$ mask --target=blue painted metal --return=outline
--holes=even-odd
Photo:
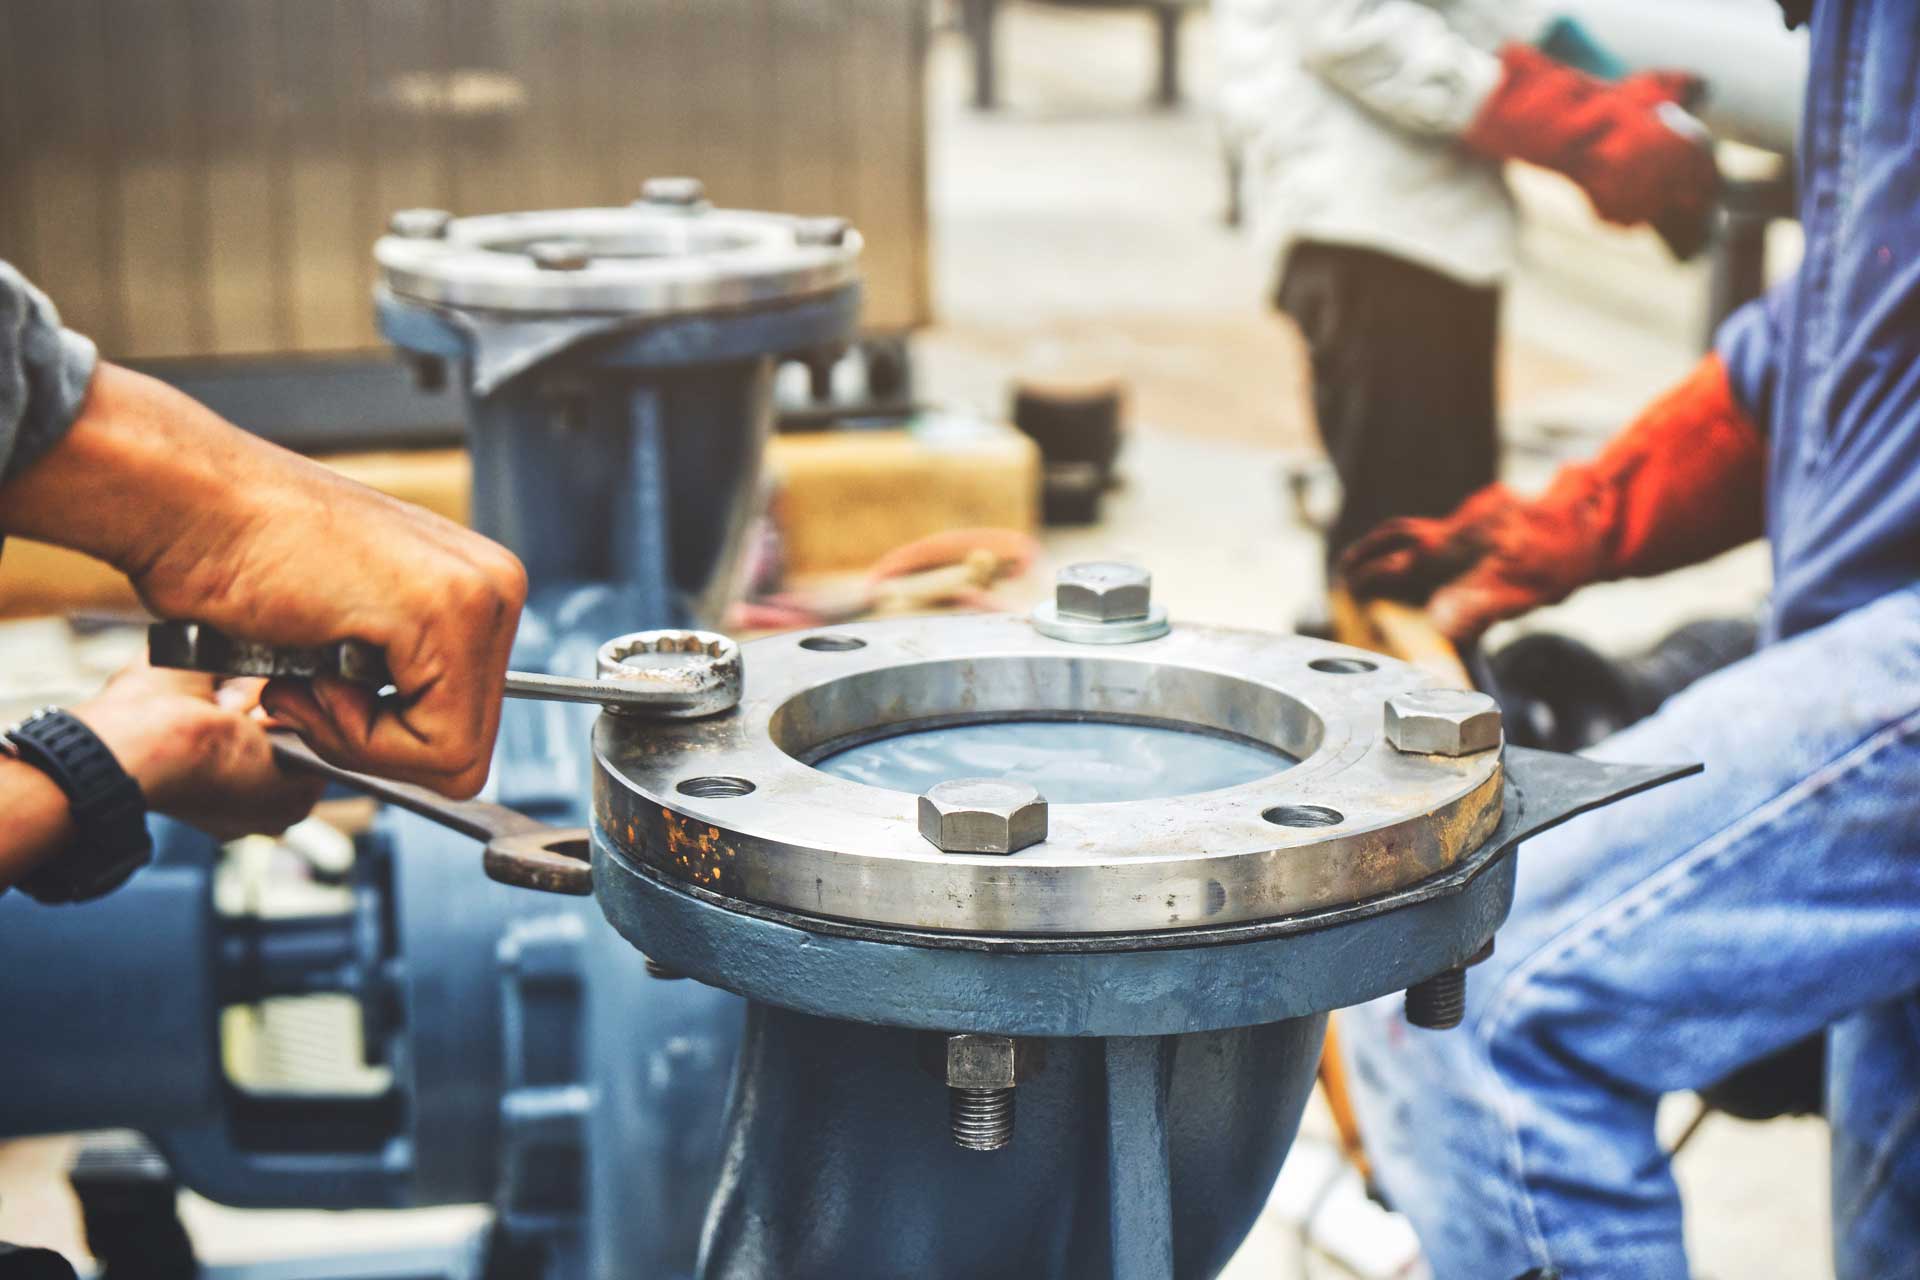
[[[1041,1036],[1178,1035],[1303,1017],[1371,999],[1466,961],[1498,927],[1511,904],[1514,864],[1510,855],[1495,859],[1456,892],[1329,927],[1263,937],[1250,927],[1239,942],[1098,952],[975,950],[845,936],[797,921],[731,909],[713,894],[666,882],[596,842],[596,881],[619,878],[622,891],[597,895],[613,926],[672,969],[744,995],[817,1016],[914,1028]]]
[[[703,1280],[891,1276],[930,1280],[1092,1280],[1110,1277],[1206,1277],[1222,1267],[1258,1215],[1295,1133],[1324,1034],[1324,1016],[1186,1036],[1141,1039],[1055,1038],[1045,1040],[1046,1066],[1017,1089],[1017,1129],[1012,1144],[990,1154],[958,1149],[948,1139],[946,1087],[925,1067],[918,1031],[822,1019],[755,1002],[751,1006],[727,1126],[724,1171],[709,1214],[699,1273]]]
[[[156,833],[156,860],[121,891],[98,902],[61,908],[43,908],[15,892],[0,897],[0,1025],[16,1051],[0,1055],[0,1136],[97,1128],[193,1123],[211,1115],[219,1103],[219,1068],[212,1001],[216,970],[212,901],[207,887],[212,853],[205,840],[164,823]]]
[[[1105,1042],[1107,1097],[1107,1175],[1113,1280],[1156,1280],[1175,1273],[1172,1179],[1168,1117],[1174,1038],[1113,1037]],[[1294,1103],[1295,1122],[1305,1093],[1273,1099],[1279,1111]],[[1316,1057],[1320,1028],[1308,1031]]]
[[[153,1135],[185,1186],[241,1206],[393,1207],[483,1200],[497,1207],[487,1244],[520,1276],[677,1276],[689,1271],[720,1160],[720,1125],[742,1020],[742,1001],[713,987],[648,978],[640,955],[604,925],[591,902],[510,890],[483,877],[473,843],[406,813],[388,812],[355,863],[357,910],[335,920],[229,921],[212,910],[213,844],[199,834],[161,823],[158,864],[100,903],[58,910],[0,897],[0,973],[34,973],[32,981],[0,981],[0,1026],[35,1053],[0,1055],[0,1135],[126,1125]],[[568,345],[485,395],[462,377],[475,472],[472,523],[519,554],[534,586],[513,653],[523,669],[590,674],[598,644],[616,633],[693,622],[727,562],[736,522],[753,495],[776,357],[850,341],[858,319],[857,287],[743,312],[656,321]],[[362,997],[370,1055],[392,1069],[392,1089],[373,1098],[254,1099],[224,1080],[217,1017],[222,1003],[317,990],[345,990]],[[585,821],[592,708],[523,702],[506,706],[491,786],[493,798],[560,824]],[[472,352],[461,316],[384,298],[380,323],[401,347],[467,368]],[[344,1266],[339,1275],[478,1274],[478,1243],[427,1268],[383,1273],[378,1258]],[[283,1266],[273,1274],[327,1276],[335,1263]]]

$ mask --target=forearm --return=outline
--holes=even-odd
[[[66,796],[41,770],[12,758],[0,757],[0,813],[6,816],[0,827],[0,888],[11,887],[68,842],[72,834],[69,805]]]
[[[0,533],[30,537],[90,554],[136,576],[159,555],[230,536],[243,516],[249,475],[261,469],[264,454],[280,451],[224,421],[217,414],[155,379],[103,362],[97,368],[76,421],[59,443],[0,487]]]

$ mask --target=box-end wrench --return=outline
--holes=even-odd
[[[598,679],[513,671],[506,673],[505,693],[507,697],[594,704],[618,714],[675,719],[700,718],[729,710],[738,703],[741,691],[741,663],[738,647],[730,638],[712,632],[678,630],[637,632],[611,640],[600,649]],[[149,657],[153,665],[225,675],[277,678],[338,678],[376,691],[392,685],[385,653],[377,646],[353,639],[317,646],[270,645],[242,639],[203,623],[167,621],[149,627]]]

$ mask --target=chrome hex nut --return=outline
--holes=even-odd
[[[707,203],[707,193],[703,182],[697,178],[686,176],[665,176],[646,179],[642,186],[641,201],[651,205],[687,209],[697,209]]]
[[[945,1077],[948,1087],[971,1089],[1002,1089],[1015,1087],[1019,1080],[1016,1043],[1012,1037],[988,1034],[956,1033],[946,1036]]]
[[[1060,572],[1056,581],[1055,608],[1064,617],[1102,622],[1128,621],[1148,617],[1151,606],[1151,575],[1142,567],[1118,562],[1086,562],[1069,566]]]
[[[431,208],[406,208],[394,212],[389,219],[389,230],[391,234],[409,239],[444,239],[454,216],[446,210]]]
[[[1394,694],[1385,703],[1385,735],[1390,745],[1404,753],[1462,757],[1499,747],[1502,740],[1501,716],[1497,703],[1488,695],[1474,691],[1453,689],[1427,689]]]
[[[829,216],[800,219],[794,226],[795,244],[805,247],[829,247],[843,245],[852,229],[852,224],[846,218]]]
[[[532,242],[527,246],[526,253],[542,271],[578,271],[587,269],[593,261],[593,247],[584,240],[572,238],[558,238]]]
[[[1011,854],[1046,839],[1048,828],[1048,807],[1045,798],[1029,784],[997,779],[960,779],[936,784],[918,799],[918,819],[921,836],[946,853]]]

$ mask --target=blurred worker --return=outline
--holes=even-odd
[[[99,360],[90,341],[62,327],[51,302],[0,261],[0,535],[28,536],[95,555],[125,572],[146,604],[161,617],[199,620],[269,644],[316,644],[356,638],[384,646],[398,695],[382,700],[342,681],[268,682],[259,701],[334,763],[413,781],[459,797],[475,793],[487,777],[508,656],[525,590],[524,571],[510,552],[437,516],[367,489],[239,429],[158,381]],[[33,716],[0,736],[0,892],[13,883],[46,900],[81,899],[119,884],[149,853],[144,818],[148,808],[204,824],[219,834],[282,829],[310,808],[318,788],[277,770],[261,725],[245,704],[250,684],[217,693],[211,678],[139,668],[69,712]]]
[[[1400,519],[1353,545],[1342,565],[1355,591],[1420,600],[1457,640],[1595,581],[1663,571],[1767,533],[1775,560],[1769,643],[1754,656],[1703,681],[1594,753],[1632,762],[1704,761],[1706,771],[1531,841],[1519,854],[1517,898],[1492,960],[1470,971],[1467,1021],[1452,1033],[1411,1030],[1390,1001],[1351,1011],[1344,1024],[1363,1129],[1382,1188],[1418,1228],[1440,1280],[1488,1280],[1553,1266],[1571,1280],[1676,1280],[1687,1275],[1677,1188],[1653,1126],[1662,1093],[1704,1087],[1748,1063],[1826,1029],[1836,1269],[1842,1280],[1920,1277],[1920,119],[1914,112],[1913,52],[1920,47],[1920,7],[1903,0],[1821,0],[1812,8],[1811,73],[1798,157],[1805,258],[1796,275],[1725,322],[1713,353],[1590,464],[1568,467],[1535,499],[1489,488],[1443,519]]]
[[[1309,349],[1318,426],[1345,493],[1329,537],[1330,558],[1388,516],[1442,514],[1495,477],[1497,416],[1494,365],[1501,284],[1516,264],[1516,217],[1501,161],[1517,158],[1560,171],[1582,187],[1599,216],[1612,223],[1705,223],[1718,182],[1711,155],[1676,104],[1698,86],[1678,73],[1649,73],[1609,84],[1548,56],[1535,42],[1599,68],[1611,60],[1565,18],[1548,21],[1531,5],[1495,0],[1216,0],[1224,123],[1257,239],[1274,263],[1277,305],[1297,323]]]

